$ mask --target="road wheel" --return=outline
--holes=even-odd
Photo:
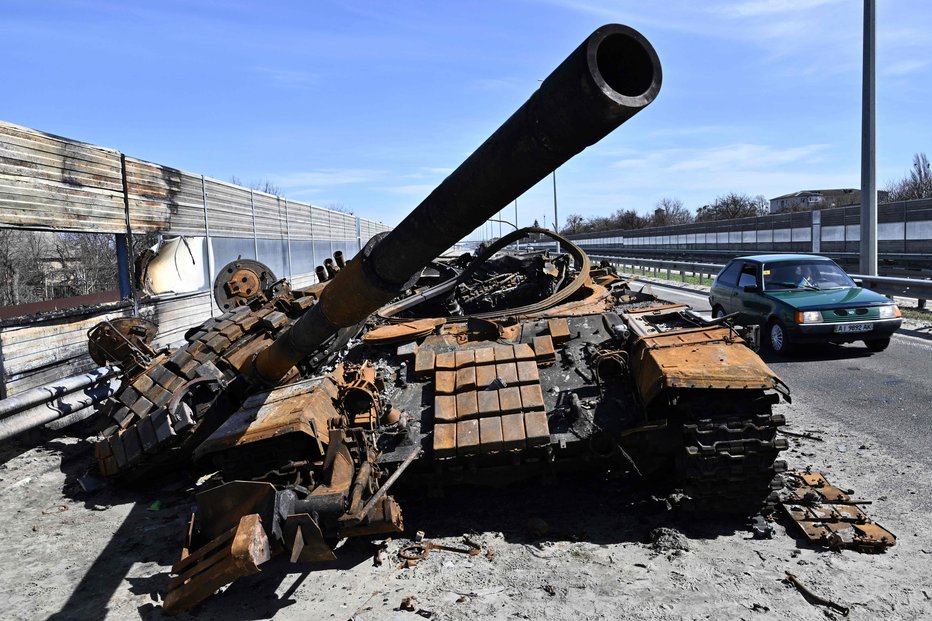
[[[771,350],[775,353],[780,354],[788,354],[792,348],[790,338],[783,324],[779,320],[774,320],[768,325],[767,334],[767,341]]]
[[[880,352],[884,350],[889,346],[890,342],[890,336],[885,338],[866,340],[864,342],[867,348],[872,352]]]
[[[726,314],[724,310],[721,306],[717,305],[712,308],[712,318],[717,319],[725,316]]]

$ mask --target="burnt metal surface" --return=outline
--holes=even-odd
[[[151,345],[158,331],[158,326],[153,322],[140,317],[126,317],[107,320],[96,325],[88,334],[88,348],[90,356],[98,365],[119,364],[125,372],[130,373],[137,368],[147,366],[156,352]]]
[[[852,498],[850,490],[844,490],[830,484],[823,474],[809,471],[795,471],[786,474],[787,491],[781,500],[782,509],[795,525],[802,536],[812,542],[830,549],[850,549],[867,553],[879,553],[896,544],[895,535],[870,519],[860,507],[870,502]]]
[[[371,243],[330,281],[318,304],[297,322],[285,338],[279,339],[267,350],[258,355],[255,364],[257,374],[269,381],[277,381],[298,361],[317,348],[338,330],[358,323],[407,288],[408,281],[442,253],[573,156],[600,140],[654,100],[662,82],[660,62],[650,43],[636,30],[612,23],[598,29],[546,78],[528,101],[450,175],[393,230]]]
[[[247,305],[253,300],[260,298],[264,292],[270,289],[277,279],[273,272],[265,265],[257,261],[246,259],[239,259],[229,263],[221,268],[213,285],[214,300],[219,308],[223,311],[227,311],[239,306]]]
[[[636,31],[611,24],[594,32],[541,86],[532,98],[389,234],[376,237],[349,263],[337,255],[320,267],[326,281],[302,290],[261,276],[265,266],[234,262],[218,278],[218,300],[230,310],[187,333],[184,347],[153,352],[148,363],[128,373],[110,408],[111,424],[96,447],[101,472],[130,479],[182,467],[202,475],[182,561],[175,568],[165,612],[186,610],[225,583],[253,572],[269,557],[283,553],[293,562],[332,561],[339,538],[397,533],[403,529],[402,509],[390,492],[398,485],[424,486],[436,491],[449,484],[511,481],[587,471],[638,474],[680,509],[698,514],[751,515],[769,500],[783,442],[775,434],[785,421],[770,409],[787,391],[735,328],[704,320],[685,309],[630,290],[610,266],[593,267],[581,248],[550,231],[520,230],[475,253],[446,258],[438,255],[556,167],[622,123],[653,100],[660,86],[660,67],[653,49]],[[563,252],[509,252],[508,246],[530,233],[543,233],[560,242]]]

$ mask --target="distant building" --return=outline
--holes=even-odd
[[[860,189],[845,188],[847,189],[840,189],[805,190],[779,196],[770,200],[770,214],[788,211],[808,211],[814,209],[823,209],[860,204]],[[885,191],[878,191],[878,202],[884,202],[889,194]]]

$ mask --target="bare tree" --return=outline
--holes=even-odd
[[[580,214],[573,214],[569,214],[566,219],[566,223],[562,231],[565,234],[574,234],[582,232],[585,220]]]
[[[708,221],[732,219],[765,215],[767,213],[766,200],[762,195],[753,199],[745,194],[731,192],[717,198],[712,204],[701,207],[697,211],[695,221]]]
[[[683,204],[679,199],[666,197],[656,203],[653,214],[650,219],[650,226],[664,226],[689,223],[693,221],[693,217],[691,213]]]
[[[281,188],[267,179],[262,181],[255,181],[247,183],[242,182],[237,176],[234,175],[230,177],[230,183],[258,191],[277,196],[282,196]]]
[[[889,193],[888,200],[894,201],[915,199],[932,197],[932,168],[925,152],[914,154],[912,167],[904,178],[889,183],[887,189]]]
[[[620,209],[613,214],[610,228],[615,228],[625,230],[630,230],[643,228],[649,225],[649,219],[643,216],[631,208],[624,210]]]
[[[324,208],[335,211],[352,215],[355,213],[352,209],[341,203],[329,203],[325,205],[324,204]]]
[[[114,236],[106,234],[58,232],[55,247],[57,257],[56,280],[67,289],[67,295],[84,295],[117,288],[117,272],[115,260],[115,241]]]

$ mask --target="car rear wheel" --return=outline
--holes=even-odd
[[[890,337],[885,338],[866,340],[864,342],[867,348],[872,352],[880,352],[884,350],[889,346],[890,342]]]
[[[712,318],[717,319],[726,316],[724,309],[721,306],[715,305],[712,310]]]
[[[785,328],[781,322],[775,320],[770,323],[767,331],[769,348],[775,353],[780,354],[786,354],[790,352],[792,348],[789,335],[787,333]]]

